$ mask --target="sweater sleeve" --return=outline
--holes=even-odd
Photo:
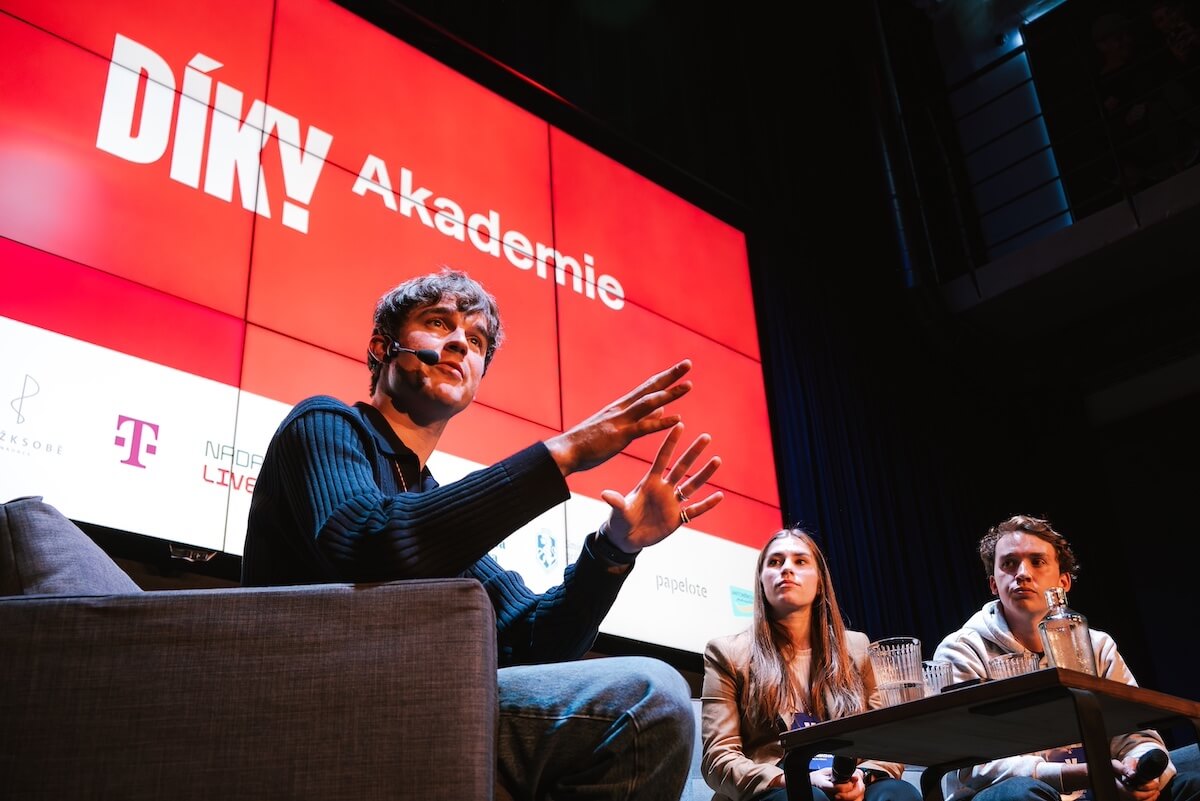
[[[1114,639],[1104,631],[1091,630],[1091,636],[1099,673],[1101,677],[1124,683],[1133,686],[1138,686],[1135,677],[1119,652]],[[1166,746],[1158,732],[1149,729],[1128,733],[1123,733],[1113,737],[1110,743],[1111,755],[1113,759],[1122,760],[1131,757],[1141,758],[1149,751],[1157,748],[1166,750]],[[1175,765],[1169,761],[1160,779],[1163,786],[1173,778],[1176,772]]]
[[[981,768],[989,770],[992,783],[1010,775],[1033,775],[1061,792],[1065,792],[1063,784],[1063,763],[1046,759],[1048,751],[989,763]],[[1100,677],[1137,687],[1137,682],[1118,650],[1115,641],[1107,633],[1093,629],[1090,633]],[[1159,734],[1152,729],[1119,734],[1110,739],[1110,757],[1119,761],[1129,757],[1140,757],[1154,748],[1166,749]],[[1174,765],[1169,762],[1160,778],[1163,786],[1172,779],[1176,771]]]
[[[309,409],[286,422],[272,441],[255,493],[256,504],[262,492],[271,508],[261,509],[258,523],[284,537],[300,536],[316,544],[329,580],[368,581],[457,576],[520,526],[569,497],[563,478],[545,446],[539,442],[490,467],[428,492],[385,495],[378,487],[363,442],[364,435],[351,416],[333,408]],[[251,520],[254,525],[256,510],[252,507]]]
[[[470,567],[468,573],[482,582],[496,609],[500,665],[533,664],[580,659],[594,644],[599,628],[630,571],[611,572],[590,550],[590,535],[577,561],[566,568],[563,583],[541,594],[532,592],[516,572],[503,570],[494,560],[486,556]]]

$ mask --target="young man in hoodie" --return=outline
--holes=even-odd
[[[1037,626],[1049,611],[1044,591],[1055,586],[1069,590],[1078,568],[1070,543],[1044,519],[1018,514],[991,528],[978,544],[993,600],[987,603],[960,628],[943,639],[933,657],[953,664],[952,682],[987,678],[987,661],[993,657],[1009,653],[1036,654],[1042,666],[1048,666]],[[1073,801],[1091,796],[1087,765],[1081,745],[1065,745],[1060,748],[1001,759],[949,773],[945,780],[945,801],[961,801],[975,796],[976,801]],[[1170,762],[1161,775],[1133,788],[1126,787],[1119,777],[1132,775],[1140,758],[1155,748],[1166,750],[1157,732],[1145,730],[1112,738],[1110,750],[1118,795],[1129,801],[1195,801],[1200,795],[1200,776],[1178,772]],[[1093,628],[1090,633],[1100,677],[1137,686],[1112,637]]]

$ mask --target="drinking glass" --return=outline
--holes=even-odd
[[[888,637],[868,644],[868,654],[884,704],[890,706],[924,697],[924,680],[922,674],[921,643],[916,637]]]

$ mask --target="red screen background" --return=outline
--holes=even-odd
[[[508,335],[472,407],[449,427],[439,449],[486,464],[575,423],[655,372],[684,357],[693,360],[695,390],[677,405],[691,434],[708,431],[725,463],[711,484],[725,492],[727,501],[696,524],[701,532],[756,547],[781,521],[744,233],[622,164],[326,0],[225,0],[196,4],[112,0],[103,4],[3,0],[0,28],[7,66],[0,74],[0,270],[8,291],[0,294],[1,315],[289,404],[319,392],[351,402],[365,397],[368,375],[363,360],[373,306],[380,293],[404,279],[448,264],[471,273],[498,298]],[[260,131],[262,183],[237,181],[230,200],[172,179],[185,66],[199,54],[221,63],[207,76],[241,95],[240,126],[263,125],[245,116],[256,100],[299,122],[298,128]],[[117,35],[148,48],[170,66],[174,94],[170,140],[161,158],[138,164],[96,146]],[[410,171],[414,193],[451,200],[466,216],[495,214],[501,232],[514,231],[619,281],[625,298],[619,310],[553,281],[553,265],[524,269],[401,212],[401,170]],[[283,223],[289,190],[283,164],[285,150],[315,142],[311,127],[333,137],[311,197],[294,203],[307,213],[307,232]],[[596,470],[570,477],[571,489],[594,498],[605,487],[629,487],[643,473],[659,442],[650,437]],[[384,164],[389,187],[355,192],[366,163]],[[134,115],[130,135],[153,122]],[[222,114],[210,92],[208,122]],[[141,74],[139,104],[153,77]],[[257,196],[270,216],[253,212]]]

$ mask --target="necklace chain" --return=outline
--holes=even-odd
[[[394,461],[393,464],[394,470],[397,477],[402,488],[402,492],[408,493],[408,486],[398,461]]]

